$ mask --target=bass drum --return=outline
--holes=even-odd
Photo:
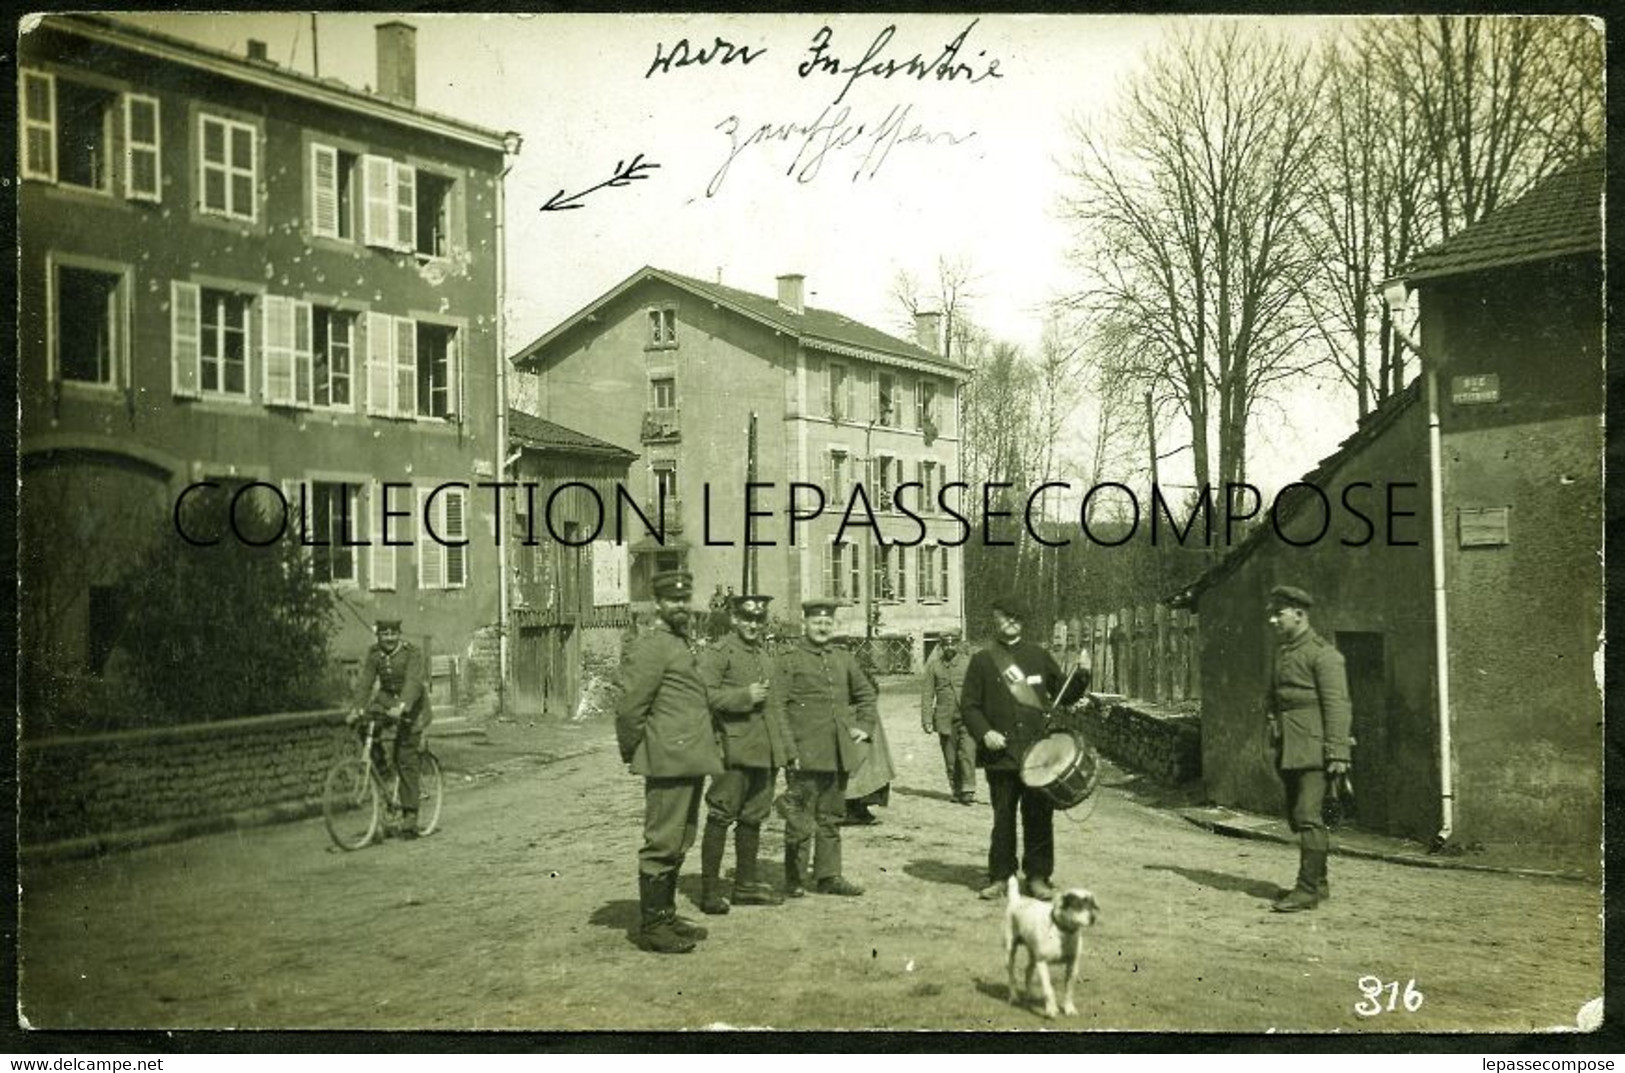
[[[1028,750],[1023,759],[1020,775],[1023,784],[1041,794],[1059,809],[1070,809],[1086,801],[1097,790],[1100,774],[1100,763],[1095,750],[1078,731],[1063,729],[1051,733]]]

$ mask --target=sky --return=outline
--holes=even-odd
[[[1074,231],[1058,212],[1071,145],[1070,122],[1104,123],[1122,87],[1163,43],[1191,21],[1175,16],[528,14],[395,15],[326,13],[316,16],[316,55],[309,14],[119,15],[152,28],[243,55],[249,38],[265,41],[270,60],[362,88],[376,85],[374,25],[397,18],[417,26],[418,106],[525,139],[507,181],[508,350],[518,350],[646,264],[764,294],[775,294],[777,275],[803,273],[809,303],[903,335],[892,287],[900,271],[929,282],[941,257],[968,263],[975,278],[971,315],[996,337],[1034,348],[1048,302],[1078,286],[1065,255]],[[1278,486],[1309,469],[1353,429],[1352,395],[1304,384],[1259,423],[1253,480]],[[949,49],[960,74],[952,79],[853,71],[920,56],[933,65]],[[1260,26],[1307,36],[1328,24],[1325,19],[1253,18]],[[618,188],[599,185],[636,160],[643,177]],[[571,211],[542,211],[551,198],[589,190]]]

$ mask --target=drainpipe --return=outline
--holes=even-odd
[[[495,195],[496,267],[496,286],[498,301],[496,316],[497,377],[496,386],[497,427],[495,457],[497,482],[506,481],[510,463],[508,438],[508,360],[506,350],[506,317],[505,182],[522,145],[522,135],[509,131],[504,137],[504,167],[497,179]],[[498,540],[498,648],[499,664],[498,687],[498,716],[506,717],[506,684],[509,672],[509,568],[507,540]],[[501,495],[497,499],[497,511],[503,511]],[[499,516],[495,523],[500,526],[503,519]]]
[[[1432,850],[1444,849],[1454,833],[1454,788],[1451,727],[1450,676],[1445,579],[1442,443],[1437,367],[1418,343],[1400,326],[1398,317],[1408,301],[1409,285],[1401,278],[1382,283],[1384,299],[1393,314],[1390,319],[1395,333],[1418,357],[1422,364],[1428,425],[1430,504],[1430,537],[1432,548],[1432,574],[1435,620],[1435,664],[1437,668],[1436,715],[1438,729],[1441,826],[1432,843]]]

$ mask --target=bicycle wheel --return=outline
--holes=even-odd
[[[424,750],[420,755],[420,790],[419,833],[423,836],[431,835],[437,828],[441,817],[444,788],[444,780],[441,765],[434,753]]]
[[[323,796],[323,818],[328,832],[336,845],[345,850],[359,850],[372,841],[379,828],[381,808],[379,790],[368,763],[361,758],[345,758],[334,763],[326,777]]]

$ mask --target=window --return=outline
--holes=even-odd
[[[894,599],[903,600],[908,597],[907,547],[897,546],[895,550],[895,580]]]
[[[311,148],[312,234],[349,241],[355,239],[356,175],[359,159],[357,155],[327,145],[313,144]]]
[[[422,416],[449,419],[459,412],[458,400],[459,386],[457,379],[457,332],[450,326],[416,322],[416,385],[417,413]]]
[[[172,390],[176,395],[194,397],[204,394],[248,398],[249,321],[253,296],[174,280],[171,287]]]
[[[110,147],[112,143],[112,124],[117,95],[109,91],[76,83],[65,79],[55,79],[55,150],[58,182],[100,191],[110,191]]]
[[[836,422],[850,419],[853,411],[853,383],[845,364],[831,362],[828,367],[828,397],[829,417]]]
[[[877,370],[875,374],[876,392],[876,421],[879,425],[892,427],[899,425],[898,386],[896,377],[890,373]]]
[[[450,254],[450,206],[453,183],[451,179],[419,170],[416,174],[415,195],[415,251],[420,255],[431,257],[444,257]]]
[[[937,599],[941,594],[937,590],[938,569],[937,562],[939,555],[946,560],[944,549],[922,544],[917,550],[916,556],[917,570],[917,595],[924,599]],[[945,569],[946,565],[944,560],[943,568],[945,577]]]
[[[257,152],[257,130],[250,125],[206,114],[200,116],[201,149],[199,158],[200,172],[201,210],[206,213],[250,221],[256,220]]]
[[[936,392],[936,385],[934,381],[922,379],[917,384],[916,395],[917,427],[932,437],[936,436],[937,430],[934,411]]]
[[[651,505],[657,510],[661,509],[663,496],[665,510],[673,512],[679,501],[675,462],[663,461],[653,464],[652,472]]]
[[[939,464],[933,460],[923,460],[918,463],[917,478],[921,486],[919,497],[919,513],[936,512],[936,496],[940,486]]]
[[[62,264],[54,267],[54,292],[52,299],[54,348],[52,378],[72,382],[113,386],[119,383],[124,364],[123,297],[122,275]]]
[[[879,455],[877,461],[876,489],[874,497],[876,510],[887,511],[895,509],[893,503],[894,498],[893,493],[897,474],[896,459],[888,455]]]
[[[415,249],[417,232],[417,175],[415,167],[381,156],[368,154],[360,157],[363,186],[362,240],[366,244],[389,249],[410,250]]]
[[[312,481],[301,488],[306,536],[310,544],[310,562],[313,576],[319,582],[353,587],[358,579],[357,547],[360,543],[357,531],[363,517],[359,486],[340,482]]]
[[[856,598],[861,592],[861,568],[857,545],[843,542],[830,545],[824,549],[824,595],[829,598]]]
[[[307,302],[268,294],[261,302],[262,324],[262,397],[266,405],[308,407],[312,405],[313,353],[312,342],[312,306]]]
[[[420,524],[422,528],[418,538],[418,584],[420,589],[445,589],[464,588],[467,583],[466,489],[444,485],[420,489]]]
[[[676,383],[675,378],[666,377],[651,380],[652,404],[655,409],[672,409],[676,407]]]
[[[359,527],[362,539],[369,538],[369,518],[379,518],[379,535],[369,546],[368,572],[369,588],[373,590],[396,590],[395,548],[406,538],[401,529],[410,515],[397,501],[403,492],[396,490],[393,495],[387,495],[381,483],[374,483],[369,490],[368,502]]]
[[[55,91],[53,75],[25,70],[22,74],[22,119],[20,125],[23,140],[22,155],[22,173],[25,178],[33,178],[56,181],[56,142]]]
[[[844,504],[848,494],[847,486],[850,478],[849,459],[844,449],[832,448],[827,457],[825,490],[828,501]]]
[[[906,547],[877,544],[875,548],[871,581],[876,600],[899,601],[907,597]]]
[[[365,412],[375,416],[413,418],[418,412],[418,393],[419,381],[417,365],[418,325],[414,320],[369,311],[366,316],[367,395]]]
[[[648,313],[650,327],[649,346],[653,348],[671,348],[677,346],[675,306],[651,308]]]
[[[159,201],[161,197],[160,182],[160,159],[159,104],[155,98],[130,94],[124,98],[124,152],[125,194],[129,199]]]
[[[352,363],[355,318],[354,314],[315,305],[312,309],[313,323],[313,404],[318,407],[352,409]]]

